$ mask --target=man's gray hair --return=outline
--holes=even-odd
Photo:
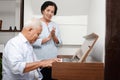
[[[25,27],[30,27],[37,28],[41,26],[41,22],[40,19],[32,18],[32,19],[26,22],[24,26]]]

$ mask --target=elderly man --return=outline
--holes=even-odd
[[[6,45],[5,48],[3,55],[3,61],[2,59],[3,63],[2,61],[3,66],[3,70],[2,75],[3,73],[3,79],[1,80],[41,80],[42,78],[42,74],[40,72],[40,68],[47,67],[51,67],[53,62],[56,62],[60,60],[60,59],[57,58],[53,59],[39,61],[37,60],[32,48],[31,44],[35,42],[42,30],[41,24],[40,21],[41,20],[33,19],[32,20],[28,22],[20,33],[15,37],[9,40]]]

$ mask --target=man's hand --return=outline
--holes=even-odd
[[[55,58],[53,59],[42,60],[41,62],[41,66],[44,67],[52,67],[52,63],[55,62],[60,62],[62,60],[59,58]]]

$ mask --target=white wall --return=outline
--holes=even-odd
[[[24,23],[32,18],[33,12],[31,4],[31,0],[24,0]],[[35,0],[35,1],[36,1],[37,0]]]
[[[57,16],[76,16],[83,15],[87,15],[88,13],[89,0],[74,0],[76,1],[72,0],[71,1],[69,0],[63,0],[65,1],[59,0],[51,0],[49,1],[54,1],[57,5],[58,9],[57,14]],[[24,5],[25,3],[24,9],[25,7],[24,12],[24,23],[32,17],[32,15],[41,15],[41,9],[40,11],[41,6],[43,3],[44,2],[48,0],[24,0]]]
[[[88,32],[87,30],[88,33],[94,32],[98,34],[99,36],[99,38],[96,45],[95,44],[95,49],[93,51],[92,56],[98,60],[99,61],[104,61],[104,57],[105,45],[105,26],[106,28],[105,23],[106,25],[105,18],[105,11],[106,13],[105,8],[105,3],[106,5],[105,0],[92,0],[90,2],[89,9],[89,13],[88,17],[89,15],[88,20],[88,30],[87,28]]]
[[[86,15],[88,12],[88,8],[89,0],[51,0],[49,1],[53,1],[57,4],[58,8],[58,11],[57,16],[69,16],[82,15]],[[36,15],[40,15],[41,13],[40,12],[40,8],[44,1],[48,1],[46,0],[28,0],[32,2],[32,6],[35,6],[33,7],[32,7],[33,13]]]

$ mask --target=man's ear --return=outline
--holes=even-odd
[[[30,31],[34,28],[31,27],[28,27],[27,30]]]

